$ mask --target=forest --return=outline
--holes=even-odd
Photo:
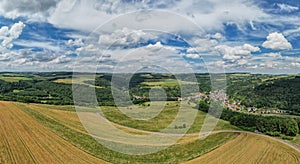
[[[241,105],[246,107],[269,108],[275,108],[289,111],[296,115],[300,113],[300,76],[251,75],[252,74],[227,74],[227,97],[241,103]],[[72,73],[66,72],[56,72],[54,73],[4,73],[0,74],[0,100],[15,101],[30,103],[39,103],[59,105],[73,105],[72,88],[72,83],[68,83],[72,77]],[[167,101],[177,101],[177,97],[181,97],[181,87],[189,83],[188,75],[180,75],[186,82],[180,85],[175,76],[168,74],[148,73],[128,74],[113,76],[118,80],[112,80],[113,75],[107,73],[103,74],[97,74],[95,80],[88,79],[73,83],[73,87],[95,87],[96,95],[99,105],[106,106],[116,106],[111,90],[118,90],[121,94],[124,88],[128,90],[132,102],[136,104],[141,104],[150,101],[149,96],[149,92],[153,86],[159,86],[163,88],[167,96]],[[256,115],[224,109],[220,118],[229,121],[233,125],[252,131],[257,131],[271,135],[278,135],[282,134],[290,136],[295,136],[299,131],[300,119],[272,116],[268,116]],[[198,81],[199,91],[206,94],[210,92],[211,83],[209,74],[195,74]],[[198,105],[200,110],[208,112],[209,100],[199,100]],[[124,87],[127,80],[128,88]],[[56,81],[61,80],[61,82]]]
[[[273,116],[267,116],[257,115],[246,113],[234,111],[227,108],[225,108],[222,112],[220,118],[224,120],[228,121],[233,125],[237,126],[245,130],[261,132],[272,136],[281,136],[279,135],[295,136],[299,134],[300,122],[300,118],[285,117]],[[211,107],[211,111],[209,111],[210,107],[210,103],[212,106],[216,105],[220,105],[219,102],[212,102],[208,103],[208,102],[203,100],[199,102],[198,109],[205,112],[208,112],[213,115],[218,112],[213,110],[219,109],[223,109],[223,106],[217,108]]]

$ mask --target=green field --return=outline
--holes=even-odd
[[[42,105],[29,104],[29,105],[21,103],[13,103],[18,109],[23,111],[34,118],[44,126],[48,128],[60,136],[74,145],[82,149],[99,158],[110,162],[117,163],[125,163],[129,161],[132,163],[141,163],[145,162],[150,163],[175,163],[187,161],[194,158],[206,153],[216,148],[230,140],[236,137],[239,133],[223,133],[213,134],[204,140],[198,140],[194,137],[185,137],[183,141],[179,141],[179,143],[159,152],[147,155],[128,155],[112,151],[101,145],[97,142],[90,136],[86,133],[80,124],[78,118],[76,120],[76,115],[75,111],[72,111],[72,107],[67,107],[61,106],[56,109],[55,110],[56,106]]]
[[[140,83],[143,85],[150,86],[150,87],[153,86],[168,87],[181,86],[179,85],[186,84],[194,84],[193,82],[183,81],[182,81],[175,79],[162,79],[164,80],[154,81],[150,81]]]
[[[286,125],[294,125],[289,127],[296,127],[300,122],[296,123],[292,120],[287,122],[277,116],[272,119],[259,119],[253,122],[252,115],[246,116],[239,113],[232,113],[221,117],[231,122],[211,118],[217,123],[215,127],[213,122],[208,122],[207,127],[212,126],[214,131],[206,140],[199,140],[199,134],[207,117],[207,110],[203,110],[206,106],[197,100],[183,101],[175,101],[180,95],[180,84],[187,84],[192,83],[187,81],[177,81],[174,75],[164,74],[154,74],[148,73],[135,75],[132,79],[132,83],[129,87],[129,91],[132,101],[136,105],[124,105],[120,107],[116,107],[111,91],[114,87],[111,83],[112,74],[97,74],[95,81],[96,88],[92,83],[92,74],[83,74],[79,77],[71,79],[72,73],[60,72],[62,73],[0,73],[0,80],[1,90],[0,99],[7,101],[0,103],[0,115],[3,125],[7,125],[11,128],[2,127],[2,137],[0,134],[0,163],[6,163],[10,157],[16,157],[16,163],[22,163],[21,159],[31,160],[31,152],[38,152],[34,148],[34,140],[28,136],[32,128],[37,135],[46,136],[48,145],[55,144],[60,149],[59,153],[69,152],[59,142],[67,144],[79,155],[58,158],[63,161],[80,158],[80,155],[90,158],[91,162],[98,161],[93,157],[114,163],[179,163],[189,161],[214,150],[221,146],[234,140],[239,144],[243,145],[243,132],[234,130],[246,129],[252,131],[257,130],[261,131],[262,127],[268,128],[271,123],[280,125],[266,132],[266,134]],[[299,77],[293,76],[252,75],[248,74],[227,74],[227,94],[230,99],[243,102],[245,100],[251,100],[243,103],[253,104],[252,100],[259,100],[260,104],[266,103],[271,99],[263,99],[258,97],[268,93],[272,94],[268,98],[273,97],[275,102],[282,102],[276,100],[276,94],[281,96],[282,100],[290,100],[291,105],[299,105],[298,96]],[[157,141],[162,141],[158,144],[142,141],[142,142],[127,138],[112,131],[101,122],[95,125],[101,125],[101,131],[105,136],[94,134],[92,138],[84,127],[90,126],[94,128],[93,119],[104,115],[117,130],[140,136],[146,136],[150,133],[160,137]],[[104,141],[115,146],[120,146],[124,148],[130,144],[141,147],[153,146],[164,147],[169,144],[164,141],[186,133],[187,134],[167,148],[153,154],[145,155],[130,155],[113,151],[100,144],[95,140]],[[100,109],[86,107],[82,107],[76,112],[73,105],[72,88],[72,82],[78,86],[78,84],[84,87],[95,87],[96,94]],[[158,85],[166,90],[168,101],[155,101],[149,102],[149,89]],[[196,76],[202,93],[210,93],[210,82],[209,75],[201,74]],[[287,133],[279,131],[283,133],[279,138],[290,139],[295,145],[300,145],[300,135],[294,137],[282,135]],[[90,117],[91,125],[83,125],[77,114]],[[240,151],[229,149],[233,146],[228,146],[219,152],[229,152],[231,156]],[[261,161],[270,160],[252,150],[251,156],[259,157]],[[22,142],[22,137],[28,141],[22,146],[22,150],[14,151],[18,149],[17,142]],[[49,155],[49,159],[57,159],[51,155],[52,148],[45,152]],[[256,137],[248,136],[247,140],[254,144]],[[43,137],[37,139],[38,144],[43,144]],[[7,137],[14,145],[10,146],[5,140]],[[36,154],[40,160],[44,154],[40,152]],[[24,117],[26,121],[17,121],[15,117],[20,118]],[[291,93],[282,91],[292,91],[293,99],[288,99]],[[201,100],[209,105],[209,98]],[[8,130],[20,128],[20,132]],[[290,85],[282,84],[292,84],[293,90],[289,89]],[[264,92],[271,86],[270,92]],[[198,109],[196,105],[203,105]],[[20,135],[20,139],[13,140]],[[235,139],[240,136],[241,141]],[[267,139],[262,143],[268,143]],[[270,105],[269,109],[275,108]],[[293,131],[298,133],[297,128]],[[50,140],[53,136],[55,141]],[[38,129],[43,129],[44,133]],[[13,136],[9,138],[8,134]],[[259,149],[263,151],[268,149]]]
[[[183,109],[179,109],[180,105],[180,102],[172,101],[174,102],[167,102],[166,105],[159,115],[151,119],[145,120],[140,120],[134,119],[129,117],[123,113],[118,109],[114,107],[101,107],[101,109],[107,119],[118,124],[125,126],[142,130],[153,131],[157,132],[167,127],[173,120],[176,117],[179,110],[183,110],[183,113],[189,113],[188,109],[189,110],[197,110],[193,109],[193,105],[189,105],[185,103],[184,104],[188,110],[185,109],[183,105]],[[195,120],[194,120],[193,124],[186,124],[186,128],[190,128],[187,133],[196,133],[200,131],[207,113],[201,111],[197,111]],[[145,105],[136,106],[124,107],[125,113],[131,113],[133,116],[136,115],[145,113],[151,115],[158,112],[153,109],[147,109],[149,103],[145,103]],[[237,130],[238,128],[232,125],[228,122],[220,119],[214,130]],[[186,123],[182,122],[176,125],[179,127]],[[174,127],[168,127],[175,129],[175,124]],[[158,103],[160,102],[155,102]]]
[[[100,86],[96,86],[89,84],[87,84],[86,81],[89,81],[96,80],[92,78],[92,76],[85,75],[81,75],[81,76],[70,78],[62,78],[54,80],[54,82],[58,83],[71,84],[78,84],[90,86],[91,87],[102,88],[104,88]]]
[[[15,74],[0,74],[0,80],[3,80],[7,82],[17,82],[21,80],[26,80],[24,81],[28,80],[32,80],[32,78],[24,76],[25,75]]]

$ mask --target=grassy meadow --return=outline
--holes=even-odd
[[[248,149],[252,156],[258,155],[260,162],[269,161],[268,156],[259,156],[260,153],[267,151],[266,148],[272,148],[266,153],[276,153],[283,156],[286,161],[298,160],[300,155],[290,148],[277,142],[268,139],[242,133],[232,132],[213,133],[204,140],[199,140],[197,135],[185,136],[175,144],[165,149],[155,153],[147,155],[129,155],[113,151],[100,144],[86,132],[78,117],[73,106],[60,106],[37,104],[29,104],[13,102],[0,102],[0,111],[1,125],[7,125],[2,127],[1,133],[0,152],[0,159],[1,163],[17,163],[23,161],[43,163],[43,159],[53,163],[59,163],[59,161],[76,161],[73,163],[102,163],[106,162],[117,163],[126,163],[129,161],[132,163],[177,163],[186,162],[195,159],[197,162],[206,158],[201,158],[203,154],[208,159],[213,158],[209,152],[227,152],[226,156],[232,156],[232,159],[239,158],[233,154],[244,155]],[[122,112],[112,107],[103,107],[102,110],[106,117],[118,125],[121,124],[118,128],[126,132],[144,135],[143,131],[138,130],[158,131],[166,126],[175,116],[179,109],[178,102],[168,102],[162,112],[150,119],[146,120],[130,120],[133,118],[126,118]],[[195,123],[190,127],[189,133],[199,132],[206,113],[198,112]],[[224,121],[220,121],[214,130],[231,129],[238,129]],[[141,106],[142,110],[149,110],[147,103]],[[256,152],[253,145],[261,145]],[[59,149],[55,153],[51,153],[55,148]],[[127,110],[136,110],[133,106]],[[12,131],[11,128],[18,129],[18,131]],[[34,147],[37,143],[41,147]],[[50,157],[44,159],[45,154]],[[82,112],[95,112],[87,110]],[[67,155],[61,155],[65,153],[70,153]],[[247,159],[248,155],[242,159]],[[133,131],[131,128],[137,128]],[[217,158],[216,162],[221,159]],[[279,149],[275,149],[276,145]],[[242,151],[235,152],[240,149]],[[294,156],[293,160],[290,156]],[[50,147],[45,145],[52,145]]]

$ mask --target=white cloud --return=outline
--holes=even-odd
[[[220,45],[215,48],[218,53],[219,51],[219,53],[225,61],[225,64],[226,68],[232,71],[236,70],[237,69],[240,71],[244,71],[240,69],[243,68],[245,68],[251,66],[251,64],[249,64],[249,59],[250,61],[252,57],[251,53],[260,51],[259,47],[256,47],[249,44],[245,44],[241,46],[236,46],[232,47],[225,45]]]
[[[0,36],[1,46],[5,48],[12,48],[13,46],[13,41],[16,39],[18,39],[22,32],[25,25],[24,23],[20,21],[20,22],[13,24],[10,28],[6,26],[2,26],[0,29]]]
[[[300,64],[300,57],[291,57],[288,56],[284,57],[285,60],[291,62],[299,62]]]
[[[179,14],[194,22],[206,30],[219,30],[223,29],[223,24],[229,22],[234,22],[240,26],[241,26],[246,22],[252,22],[267,16],[264,12],[253,3],[242,0],[234,0],[229,3],[225,1],[215,0],[207,0],[203,1],[195,0],[187,0],[183,1],[173,0],[166,0],[162,1],[154,0],[132,1],[116,0],[36,0],[20,0],[16,1],[6,0],[2,0],[0,3],[0,14],[6,17],[14,18],[22,16],[34,20],[40,20],[47,21],[59,27],[71,28],[86,31],[90,31],[107,21],[121,14],[127,13],[144,9],[165,9],[175,14]],[[129,20],[130,21],[139,21],[145,17],[141,16],[140,18]],[[183,25],[179,31],[188,27]],[[157,21],[157,24],[162,23]]]
[[[53,52],[53,51],[46,50],[40,51],[32,51],[32,49],[22,49],[20,50],[16,50],[8,51],[2,54],[0,54],[0,64],[2,68],[3,69],[7,69],[7,68],[15,70],[24,71],[24,70],[29,71],[44,70],[50,71],[48,70],[66,70],[67,67],[70,68],[72,59],[63,54]]]
[[[265,48],[267,48],[275,50],[281,50],[292,49],[292,47],[291,43],[289,43],[287,39],[283,36],[283,34],[276,32],[272,33],[271,33],[267,36],[267,40],[264,42],[263,42],[262,46]]]
[[[247,60],[243,59],[239,60],[237,62],[238,65],[245,65],[249,62]]]
[[[294,62],[290,64],[292,65],[291,66],[300,68],[300,63]]]
[[[300,33],[300,27],[295,29],[290,29],[283,32],[284,35],[289,35],[297,33]]]
[[[76,52],[82,53],[89,52],[95,52],[99,51],[99,48],[96,48],[98,47],[92,44],[86,44],[78,48],[76,48]]]
[[[292,29],[289,29],[284,31],[283,34],[290,40],[297,39],[300,35],[300,27]],[[300,26],[299,24],[298,26]]]
[[[176,51],[176,48],[169,46],[165,46],[160,43],[162,42],[157,42],[154,44],[150,44],[145,47],[145,49],[146,49],[152,52],[156,52],[162,50],[162,49],[172,51]]]
[[[15,45],[24,46],[22,47],[31,48],[37,48],[35,47],[39,48],[46,49],[54,51],[60,51],[60,47],[57,45],[53,45],[53,43],[51,42],[34,41],[30,40],[17,40],[19,41],[15,41]]]
[[[59,0],[17,0],[13,1],[9,0],[1,0],[0,3],[0,14],[13,19],[21,16],[26,17],[38,19],[43,19],[50,14],[53,8],[55,8]]]
[[[73,46],[77,47],[84,46],[84,44],[81,38],[77,39],[72,40],[74,39],[72,39],[68,40],[66,44],[69,46]]]
[[[181,1],[180,7],[178,7],[183,13],[187,13],[187,15],[191,16],[194,21],[203,28],[207,30],[223,30],[223,23],[233,22],[240,27],[244,26],[246,22],[251,22],[256,21],[267,16],[263,11],[250,1],[236,0],[230,1],[230,4],[226,1],[211,0],[203,1],[199,1],[195,0],[191,2],[185,1]]]
[[[222,40],[225,40],[226,39],[225,36],[220,33],[216,33],[210,36],[212,39]]]
[[[290,12],[291,12],[299,10],[299,7],[286,4],[278,3],[277,5],[280,9],[281,11]]]
[[[196,47],[191,47],[187,49],[187,53],[193,53],[208,52],[213,51],[215,46],[218,44],[218,41],[214,39],[205,38],[203,39],[197,39],[193,41],[193,43],[195,46]]]
[[[193,59],[199,59],[201,56],[198,54],[185,54],[185,57]]]
[[[102,35],[100,34],[98,43],[101,45],[106,46],[122,47],[125,46],[134,46],[137,44],[144,43],[148,41],[149,40],[157,38],[156,36],[149,33],[144,32],[141,30],[133,30],[125,27],[121,29],[119,29],[110,34],[104,34]]]
[[[277,52],[278,53],[269,53],[264,56],[275,58],[281,58],[282,57],[281,53]]]
[[[259,47],[257,47],[247,44],[242,45],[244,46],[239,46],[231,47],[226,45],[222,45],[216,46],[216,50],[223,56],[223,59],[227,60],[231,60],[233,62],[238,59],[240,59],[245,58],[250,56],[252,52],[256,52],[260,50]]]
[[[249,52],[256,52],[260,51],[260,48],[258,47],[253,46],[249,44],[245,44],[242,46],[242,50],[243,49]]]

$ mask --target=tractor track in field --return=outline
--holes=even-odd
[[[87,163],[92,163],[86,159],[78,154],[74,152],[70,151],[68,151],[69,155],[72,154],[70,155],[74,156]],[[68,147],[69,146],[65,144],[67,143],[60,141],[62,140],[55,140],[55,142],[59,145],[64,145],[64,147]],[[44,138],[48,138],[50,140],[52,139],[47,136],[49,135],[45,134],[46,133],[42,131],[38,131],[44,135],[43,139]],[[72,130],[76,130],[76,131],[80,132],[80,131],[76,129],[72,129]],[[61,160],[59,161],[63,163],[65,161],[61,161]],[[56,159],[60,159],[58,156]],[[64,139],[65,138],[61,138],[63,139],[66,141],[68,141]],[[44,146],[46,145],[42,146],[42,147],[46,147]],[[55,134],[54,131],[53,133]],[[69,126],[68,128],[70,128]]]
[[[76,162],[85,163],[107,163],[102,160],[97,158],[73,145],[52,131],[45,127],[39,122],[34,118],[27,113],[20,109],[15,104],[7,102],[0,102],[0,122],[1,126],[0,139],[0,145],[4,145],[3,158],[0,157],[0,163],[64,163],[67,161],[72,163]]]
[[[294,145],[289,142],[260,133],[256,133],[248,131],[238,130],[217,130],[209,132],[203,133],[190,133],[184,134],[168,133],[156,132],[138,129],[118,124],[110,121],[111,125],[112,125],[118,128],[125,129],[131,132],[135,132],[147,135],[148,134],[152,134],[164,136],[169,137],[181,137],[179,136],[186,137],[194,137],[195,139],[190,140],[187,142],[191,142],[197,139],[197,137],[198,135],[200,139],[203,136],[207,136],[211,134],[222,133],[246,133],[258,135],[263,136],[268,138],[282,143],[300,152],[300,148]],[[69,125],[63,124],[65,126],[80,133],[91,136],[98,139],[106,139],[99,136],[89,134],[89,133],[80,129],[73,127]],[[41,114],[55,121],[60,121],[48,115],[43,114],[39,112]],[[95,114],[96,114],[103,119],[106,119],[101,114],[96,112]],[[109,140],[113,142],[117,142],[119,141]],[[183,141],[179,143],[188,143]],[[32,109],[36,111],[38,109]]]
[[[3,130],[3,127],[2,130],[4,132],[3,136],[4,134],[3,141],[5,142],[4,146],[8,153],[9,158],[11,162],[15,163],[15,161],[16,161],[14,157],[11,148],[10,150],[11,147],[7,139],[7,135],[6,134]]]
[[[20,131],[16,130],[17,135],[19,139],[20,140],[24,147],[27,151],[27,152],[33,161],[34,163],[38,163],[38,162],[34,155],[28,146],[25,142],[21,134],[20,135]],[[11,112],[11,114],[15,116],[15,118],[20,120],[21,121],[17,115],[16,114],[16,113]],[[13,129],[20,129],[16,127],[17,124],[12,124],[11,126],[15,128]],[[21,123],[23,122],[18,122],[19,125],[19,123],[23,124]]]
[[[16,150],[9,149],[19,143],[23,148],[18,148],[18,150],[26,150],[28,159],[32,160],[32,163],[36,163],[47,162],[45,161],[40,161],[41,157],[46,155],[35,154],[32,150],[32,143],[41,150],[44,150],[46,154],[51,155],[50,159],[55,159],[56,163],[61,163],[65,162],[63,157],[57,154],[64,152],[68,154],[68,158],[73,158],[84,163],[92,163],[91,161],[77,152],[65,148],[70,147],[68,140],[59,135],[55,132],[44,126],[35,118],[23,110],[30,110],[28,109],[18,109],[22,106],[12,103],[6,106],[12,110],[6,112],[2,116],[5,120],[1,119],[1,108],[0,111],[0,122],[6,123],[7,128],[1,126],[0,138],[4,144],[7,152],[7,158],[13,163],[17,163],[20,159],[20,155],[15,156],[14,154]],[[205,133],[194,133],[182,134],[170,133],[154,132],[132,128],[111,122],[113,126],[132,132],[144,133],[141,135],[154,134],[166,137],[182,136],[187,138],[180,143],[188,143],[196,140],[204,136],[220,133],[240,133],[240,135],[253,135],[262,137],[266,139],[271,139],[265,144],[266,148],[262,150],[260,154],[256,158],[256,162],[260,162],[265,160],[266,156],[276,148],[270,146],[275,142],[273,141],[279,142],[299,152],[300,152],[299,148],[291,144],[287,141],[272,137],[263,134],[239,130],[218,130]],[[98,136],[91,135],[87,132],[82,131],[80,128],[72,127],[78,124],[70,124],[62,123],[56,118],[55,118],[38,111],[38,109],[31,109],[40,114],[74,131],[97,138]],[[295,161],[299,162],[299,157],[295,151],[290,151],[286,147],[282,147],[286,152],[279,154],[284,158],[291,160],[291,158]],[[239,155],[248,157],[246,155],[247,151],[243,149]],[[251,136],[246,136],[245,138],[241,138],[241,142],[246,142]],[[51,147],[53,145],[60,145],[55,152]],[[10,136],[16,136],[14,140],[6,140]],[[237,157],[235,157],[233,163],[239,163]],[[9,122],[12,117],[16,123]],[[4,106],[0,101],[0,108]],[[10,126],[13,131],[9,131]],[[15,129],[20,129],[20,131],[16,131]],[[239,148],[236,144],[234,147]],[[45,128],[38,128],[42,126]],[[218,148],[214,149],[218,151]],[[112,140],[114,142],[118,142],[113,140]],[[82,150],[86,153],[86,151]]]

